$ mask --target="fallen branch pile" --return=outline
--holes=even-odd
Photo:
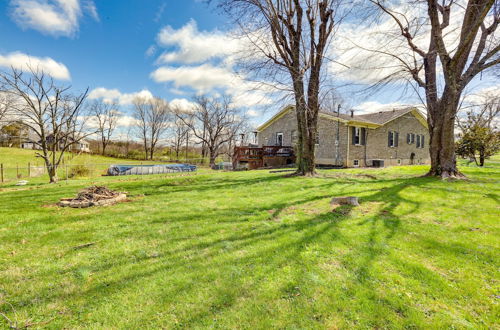
[[[62,198],[58,206],[67,207],[80,208],[84,208],[94,206],[110,205],[124,200],[126,199],[126,194],[122,192],[113,191],[103,186],[91,186],[91,187],[84,189],[77,194],[76,198]]]

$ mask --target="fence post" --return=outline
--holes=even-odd
[[[66,178],[66,184],[68,184],[68,166],[69,165],[65,164],[65,168]]]
[[[20,178],[19,177],[19,167],[17,163],[16,165],[16,179]]]
[[[28,178],[32,177],[31,176],[31,164],[32,163],[28,162]]]
[[[4,180],[4,168],[3,164],[4,163],[0,164],[0,171],[1,181],[3,184]]]

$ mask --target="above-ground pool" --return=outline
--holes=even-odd
[[[189,172],[193,172],[197,170],[197,168],[195,165],[183,164],[161,164],[159,165],[111,165],[107,171],[107,175],[113,176],[126,175],[138,175],[159,174],[166,173]]]

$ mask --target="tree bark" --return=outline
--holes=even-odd
[[[294,80],[294,90],[296,105],[295,107],[298,126],[298,137],[296,161],[297,169],[296,175],[307,176],[311,176],[315,175],[315,154],[314,150],[315,146],[315,142],[314,137],[312,137],[311,131],[315,129],[316,125],[312,126],[309,119],[307,106],[305,100],[305,92],[302,78],[295,77]]]
[[[49,182],[52,183],[56,183],[57,181],[57,173],[56,166],[54,165],[47,165],[49,178]]]
[[[444,179],[451,178],[466,178],[458,169],[456,163],[454,136],[455,119],[456,107],[455,103],[458,103],[459,96],[452,97],[444,97],[442,101],[435,104],[429,108],[429,119],[428,117],[430,138],[429,148],[431,161],[431,167],[426,176],[438,176]]]
[[[215,168],[216,155],[214,151],[210,150],[210,154],[209,156],[210,160],[210,164],[209,165],[211,169]]]

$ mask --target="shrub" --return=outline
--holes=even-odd
[[[69,178],[78,177],[89,177],[91,172],[89,168],[84,165],[74,165],[76,166],[72,166],[69,172],[68,176]]]

